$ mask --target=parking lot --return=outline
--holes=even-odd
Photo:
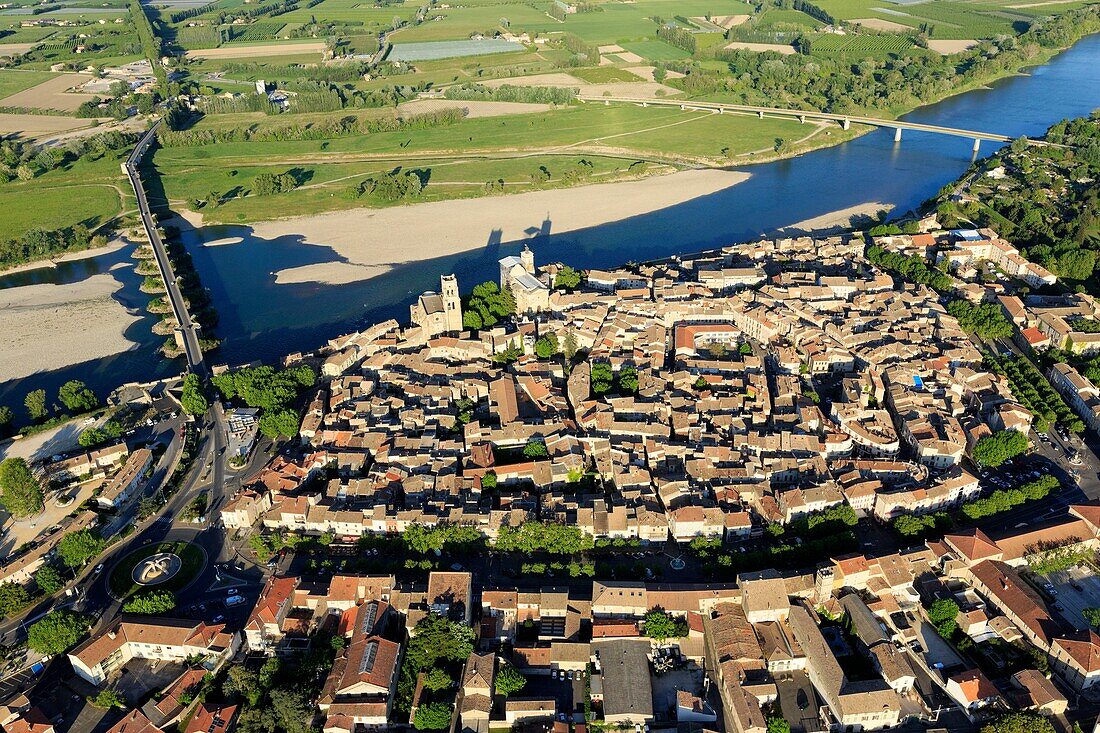
[[[1084,630],[1090,626],[1083,616],[1084,608],[1100,608],[1100,579],[1089,567],[1075,566],[1067,570],[1054,572],[1044,576],[1036,576],[1040,584],[1048,581],[1055,591],[1045,588],[1046,592],[1053,597],[1052,610],[1077,629]]]

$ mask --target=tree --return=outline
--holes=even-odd
[[[12,582],[5,582],[0,585],[0,617],[8,618],[16,614],[31,602],[31,595],[22,585]]]
[[[133,596],[123,606],[124,611],[130,613],[154,615],[167,613],[176,607],[176,599],[175,594],[167,590],[156,590]]]
[[[953,636],[957,626],[957,618],[959,611],[959,605],[952,599],[937,599],[928,607],[928,614],[929,620],[943,638],[949,639]]]
[[[25,397],[24,404],[26,409],[32,420],[37,421],[41,420],[48,415],[48,410],[46,402],[46,393],[44,389],[38,389],[30,391]]]
[[[1096,264],[1096,252],[1087,250],[1075,249],[1059,255],[1056,266],[1057,274],[1065,279],[1081,281],[1089,279],[1092,275]]]
[[[183,409],[188,415],[200,415],[205,413],[209,407],[209,403],[204,393],[203,386],[201,381],[197,374],[192,373],[186,376],[183,383],[180,402]]]
[[[125,708],[126,705],[124,699],[114,690],[108,689],[104,689],[95,696],[89,698],[89,702],[94,706],[101,709],[108,710],[115,708]]]
[[[425,676],[424,683],[424,687],[433,692],[437,692],[451,687],[454,681],[452,678],[444,669],[436,667],[431,669]]]
[[[64,535],[57,546],[57,555],[65,565],[74,568],[81,567],[89,560],[97,556],[102,550],[105,544],[101,537],[90,529],[84,529]]]
[[[555,277],[554,284],[554,288],[570,291],[574,290],[580,285],[582,277],[580,272],[569,266],[563,266],[558,272]]]
[[[481,485],[482,489],[495,489],[498,484],[498,478],[494,471],[488,471],[481,479]]]
[[[1100,629],[1100,608],[1092,607],[1083,608],[1082,614],[1086,621],[1095,628]]]
[[[436,701],[418,705],[413,721],[414,727],[418,730],[440,730],[447,729],[450,725],[454,706],[446,702]]]
[[[542,359],[549,359],[554,355],[560,351],[559,347],[558,340],[555,334],[551,333],[541,337],[536,341],[534,346],[536,355]]]
[[[621,392],[633,394],[637,392],[639,384],[637,371],[634,367],[626,366],[621,369],[618,374],[618,381]]]
[[[25,460],[19,457],[4,459],[0,464],[0,501],[13,517],[20,518],[31,516],[41,512],[43,508],[43,492],[38,479],[34,476]]]
[[[76,414],[91,411],[99,405],[99,401],[93,392],[82,382],[78,380],[70,380],[61,386],[58,395],[59,399],[71,413]]]
[[[415,634],[408,643],[398,682],[398,708],[406,711],[410,710],[413,693],[419,673],[436,667],[440,661],[457,662],[467,659],[473,650],[474,640],[474,630],[466,623],[457,622],[436,614],[429,614],[419,621],[415,628]]]
[[[562,352],[567,361],[572,361],[579,348],[575,332],[571,328],[566,330],[565,336],[562,345]]]
[[[259,704],[264,692],[259,683],[259,677],[257,673],[242,665],[234,665],[229,668],[227,676],[222,685],[222,693],[228,697],[240,697],[247,701],[249,707],[254,707]]]
[[[994,467],[1002,465],[1006,461],[1028,450],[1028,439],[1023,433],[1013,430],[1002,430],[978,441],[973,450],[973,459],[981,465]]]
[[[525,686],[527,681],[525,677],[511,664],[503,664],[497,673],[495,685],[495,689],[496,693],[507,697],[522,690]]]
[[[686,620],[681,617],[675,617],[661,609],[653,609],[646,614],[643,621],[643,632],[645,636],[661,641],[671,638],[682,638],[688,634],[688,626]]]
[[[289,409],[285,409],[272,413],[266,413],[261,416],[259,423],[259,429],[261,433],[275,441],[281,437],[292,437],[298,433],[300,423],[297,412]]]
[[[309,724],[313,716],[314,708],[308,698],[304,689],[280,687],[270,691],[271,705],[280,728],[287,733],[306,733],[311,730]]]
[[[59,591],[64,587],[65,583],[59,571],[51,565],[45,565],[38,570],[34,576],[34,580],[40,591],[47,595],[51,595]]]
[[[544,442],[540,440],[530,440],[525,446],[523,450],[524,457],[531,459],[545,458],[548,457],[548,451]]]
[[[598,397],[610,391],[613,383],[613,374],[611,365],[606,362],[598,361],[591,364],[590,378],[592,393]]]
[[[62,609],[53,611],[29,627],[27,643],[30,648],[42,654],[51,656],[63,653],[75,644],[91,626],[91,618],[66,610]]]
[[[791,727],[781,713],[773,710],[768,713],[766,717],[766,729],[767,733],[791,733]]]
[[[0,405],[0,436],[7,435],[14,417],[11,409],[5,405]]]
[[[981,733],[1056,733],[1054,726],[1045,716],[1039,714],[1027,712],[1013,712],[1005,715],[993,722],[985,725],[981,728]]]

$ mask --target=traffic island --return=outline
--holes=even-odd
[[[184,542],[170,542],[147,545],[126,555],[111,569],[108,585],[110,593],[116,600],[123,601],[136,593],[151,589],[178,592],[190,585],[204,569],[207,561],[205,552],[200,546]]]

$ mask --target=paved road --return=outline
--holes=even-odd
[[[156,122],[139,141],[134,150],[123,165],[123,169],[128,177],[135,192],[140,216],[153,250],[167,293],[172,310],[183,336],[184,353],[190,370],[202,376],[206,375],[202,352],[199,344],[198,327],[191,317],[175,276],[164,244],[157,230],[156,223],[152,215],[138,169],[142,158],[154,140],[157,127],[162,123]]]

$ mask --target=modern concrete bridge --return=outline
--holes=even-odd
[[[852,123],[894,129],[894,141],[900,142],[903,130],[913,130],[973,139],[973,150],[977,151],[982,141],[1002,143],[1011,142],[1014,138],[999,134],[898,120],[891,120],[862,116],[802,110],[698,101],[620,97],[602,97],[579,95],[578,100],[582,102],[624,103],[647,107],[677,107],[682,110],[710,111],[720,113],[752,114],[762,118],[767,116],[797,119],[801,122],[812,121],[828,121],[837,123],[847,131]],[[1045,141],[1028,139],[1029,144],[1039,146],[1051,145]]]

